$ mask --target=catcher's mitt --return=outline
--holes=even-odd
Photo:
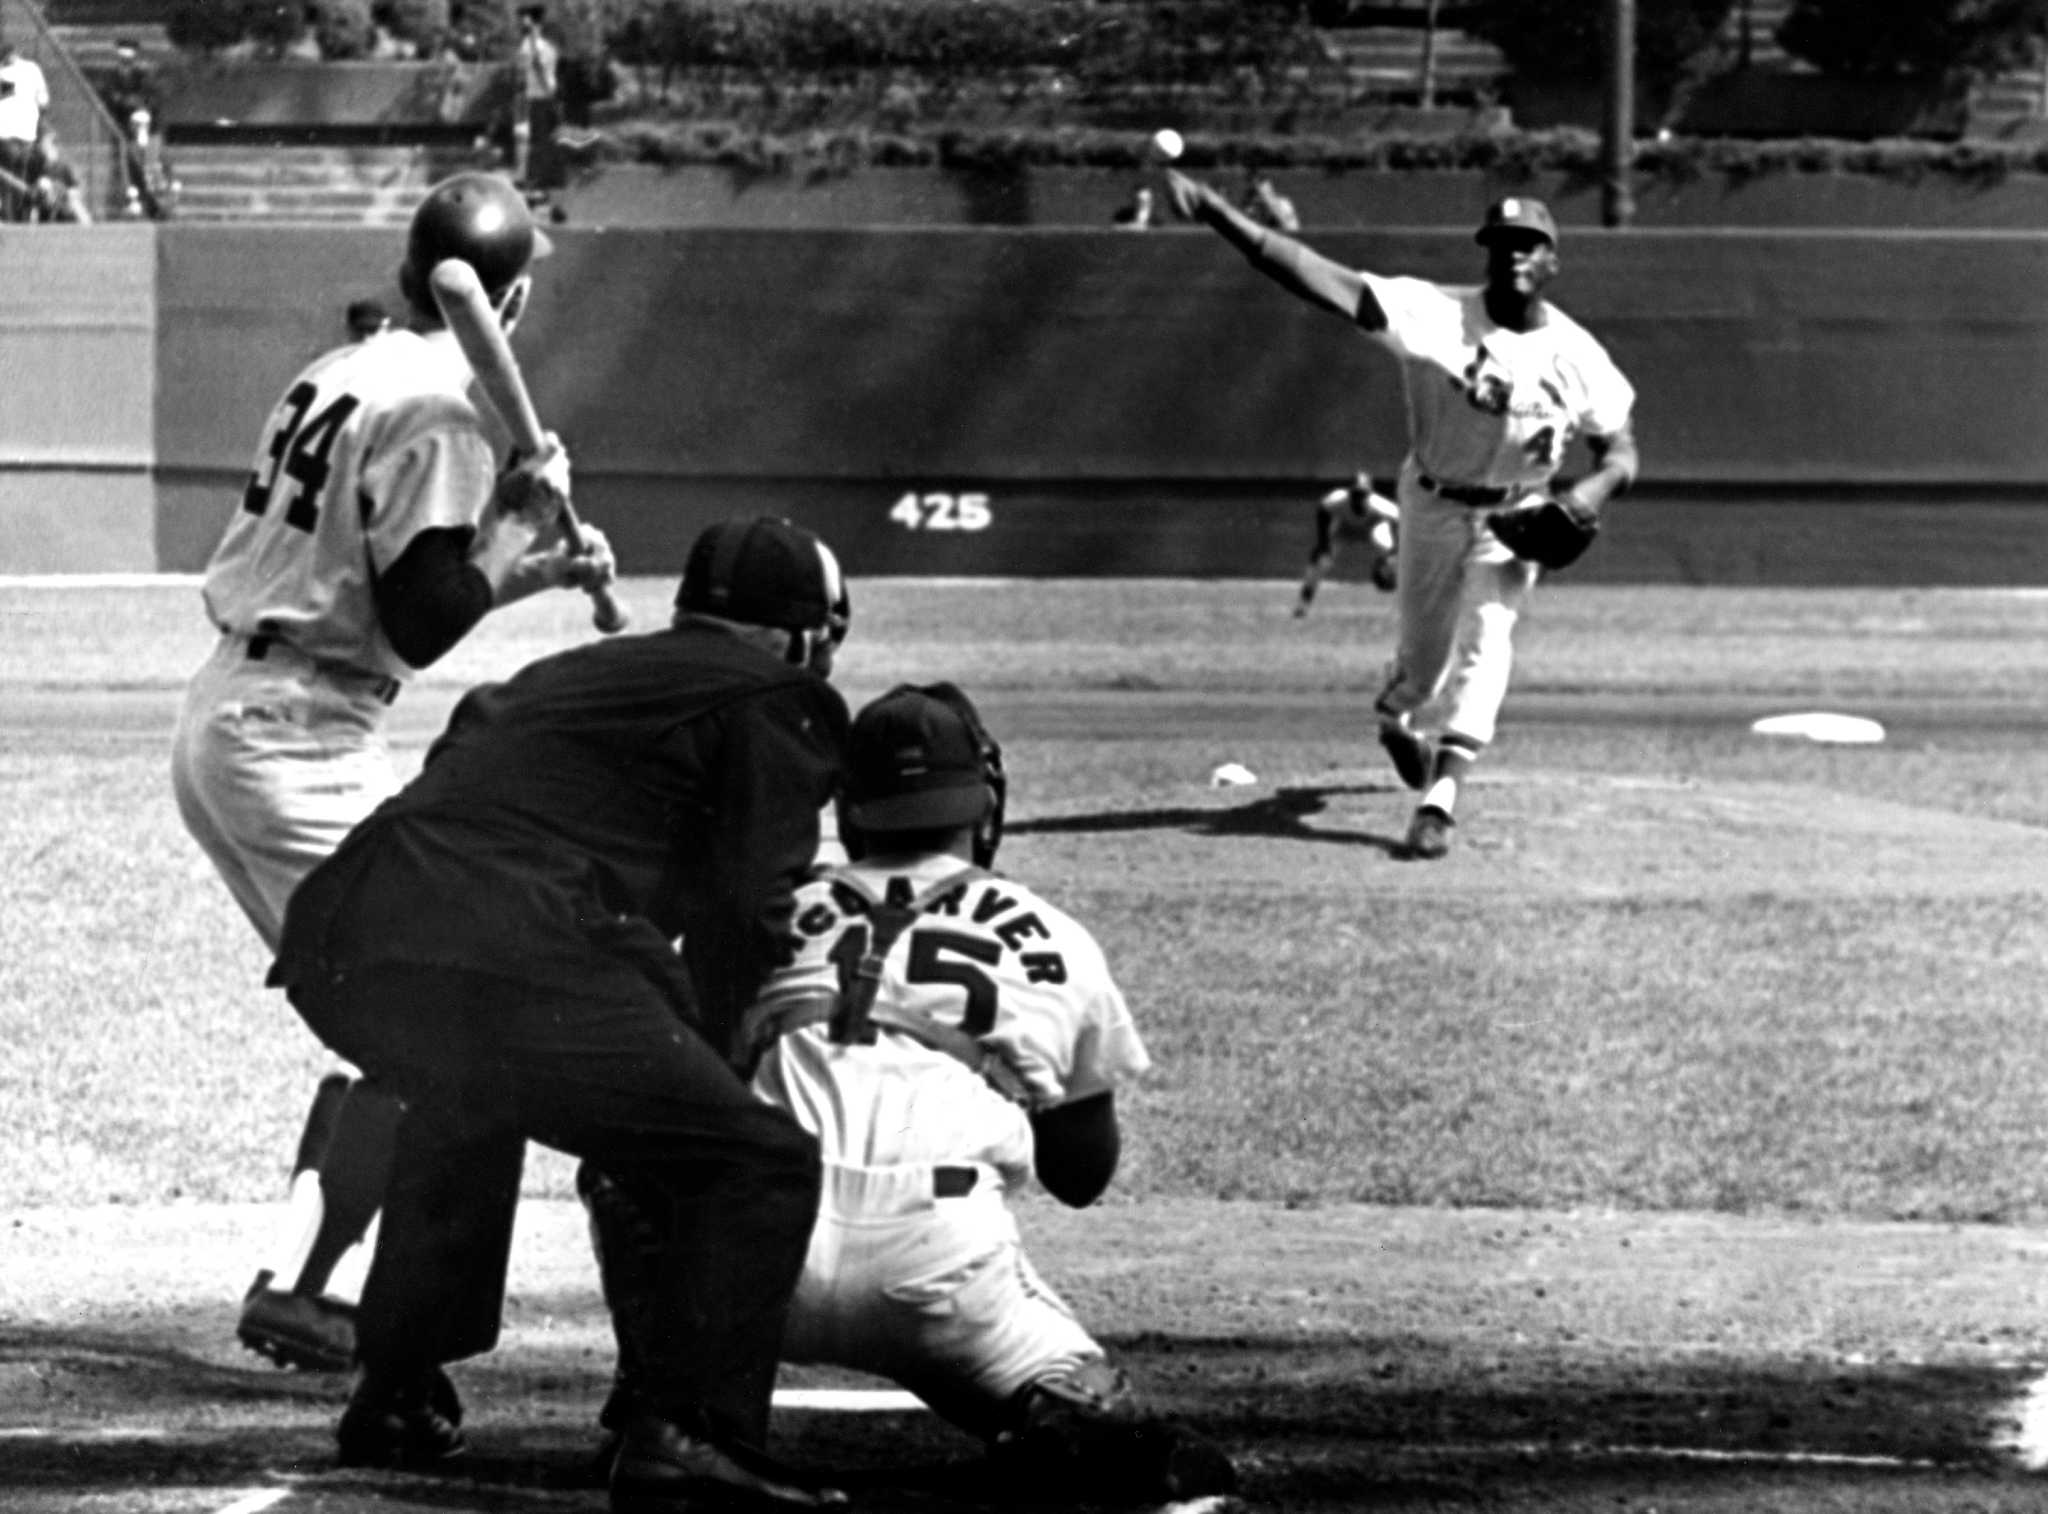
[[[1517,556],[1551,570],[1563,569],[1577,560],[1591,544],[1599,531],[1599,519],[1596,513],[1556,495],[1490,513],[1486,521],[1493,534]]]

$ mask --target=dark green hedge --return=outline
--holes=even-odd
[[[865,167],[930,166],[1006,171],[1035,165],[1133,169],[1147,163],[1147,133],[1084,127],[1037,129],[942,128],[922,133],[849,128],[799,133],[763,133],[716,121],[683,124],[627,123],[601,133],[591,153],[599,161],[732,166],[768,173],[827,173]],[[1594,132],[1570,128],[1545,131],[1490,130],[1448,134],[1398,133],[1347,136],[1187,132],[1185,162],[1190,168],[1237,167],[1347,171],[1477,170],[1509,178],[1560,173],[1597,181],[1602,169],[1601,138]],[[2014,173],[2048,173],[2048,144],[1798,139],[1759,142],[1730,139],[1674,138],[1639,143],[1635,167],[1643,183],[1684,183],[1717,176],[1732,183],[1778,174],[1850,174],[1904,182],[1938,176],[1984,185]]]

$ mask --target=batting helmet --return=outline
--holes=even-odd
[[[525,273],[531,263],[551,251],[551,244],[537,226],[523,196],[511,182],[498,174],[466,172],[450,176],[433,186],[416,209],[411,222],[403,273],[421,289],[427,288],[427,277],[441,261],[455,257],[471,264],[486,290],[495,297]]]
[[[922,686],[898,685],[863,708],[852,723],[840,815],[841,842],[852,857],[864,855],[873,834],[975,828],[973,860],[982,867],[992,866],[1000,841],[1007,788],[1001,750],[966,694],[951,682]]]
[[[850,597],[836,557],[814,533],[776,516],[719,521],[701,531],[689,553],[675,602],[677,610],[795,632],[789,660],[809,664],[820,648],[835,649],[844,640],[850,621]]]

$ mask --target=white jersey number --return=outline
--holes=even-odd
[[[275,500],[280,483],[287,480],[298,486],[287,502],[284,518],[287,525],[310,534],[316,528],[319,511],[317,500],[329,473],[329,457],[343,426],[360,404],[354,395],[342,393],[308,422],[307,415],[319,392],[313,382],[301,381],[288,392],[274,416],[267,462],[253,470],[244,492],[243,509],[262,517]]]

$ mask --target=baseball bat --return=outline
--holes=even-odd
[[[546,447],[546,435],[529,394],[508,337],[473,266],[460,258],[449,258],[436,265],[429,274],[432,292],[486,399],[508,429],[513,445],[524,453],[536,454]],[[606,635],[625,629],[629,619],[607,583],[588,589],[593,602],[593,624]],[[563,535],[573,552],[585,548],[581,525],[571,505],[565,500],[561,516]]]

